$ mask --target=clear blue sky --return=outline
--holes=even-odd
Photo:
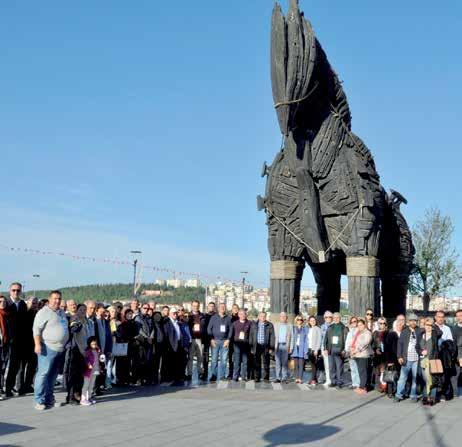
[[[0,242],[12,246],[63,250],[80,254],[125,257],[130,249],[142,249],[145,263],[239,278],[241,269],[250,271],[249,280],[260,285],[268,284],[265,215],[256,211],[255,196],[264,191],[264,181],[259,177],[262,161],[271,162],[281,142],[272,102],[269,67],[270,0],[234,1],[85,1],[3,2],[0,7],[0,140],[2,171]],[[455,246],[462,249],[462,212],[460,208],[462,69],[461,53],[462,5],[459,1],[390,1],[386,2],[301,0],[301,5],[344,85],[353,115],[353,130],[365,140],[374,156],[384,187],[400,190],[410,201],[404,210],[411,224],[422,216],[426,208],[436,205],[452,217],[456,227]],[[0,279],[5,283],[19,278],[32,287],[31,274],[41,274],[40,286],[49,287],[98,282],[131,280],[131,270],[41,257],[0,253]],[[310,275],[304,283],[313,284]],[[154,279],[154,273],[142,279]]]

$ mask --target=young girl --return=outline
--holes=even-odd
[[[98,375],[100,375],[101,370],[100,365],[100,361],[104,361],[103,357],[98,346],[96,337],[93,336],[88,338],[87,345],[85,352],[85,363],[86,367],[84,373],[84,382],[81,395],[81,400],[80,404],[84,406],[89,406],[96,403],[96,401],[91,399],[94,389],[96,379]]]

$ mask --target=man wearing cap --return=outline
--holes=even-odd
[[[395,402],[403,401],[405,388],[409,373],[412,372],[412,382],[410,396],[412,402],[418,402],[417,387],[417,379],[419,359],[418,351],[420,353],[419,340],[421,330],[418,326],[418,316],[412,313],[408,318],[408,326],[402,331],[398,340],[397,351],[398,362],[400,363],[401,367],[400,377],[399,377],[395,399]]]
[[[321,346],[324,346],[326,336],[328,328],[329,328],[333,321],[333,313],[327,310],[324,314],[324,322],[321,326],[322,336],[321,342]],[[323,355],[322,353],[324,368],[325,380],[323,385],[328,388],[331,384],[331,381],[329,367],[329,357],[323,351]]]

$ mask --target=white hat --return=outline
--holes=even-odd
[[[169,312],[172,313],[178,313],[178,311],[176,307],[171,307],[173,308],[170,308]]]

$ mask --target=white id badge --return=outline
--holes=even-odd
[[[245,333],[244,331],[240,331],[239,336],[239,340],[245,340]]]
[[[337,345],[339,342],[339,337],[337,336],[333,336],[332,339],[332,343],[333,345]]]
[[[220,325],[220,331],[221,333],[225,333],[226,331],[226,325]]]
[[[200,332],[200,324],[197,323],[193,325],[193,331],[196,332]]]
[[[297,335],[296,344],[298,347],[300,344],[300,335]]]

